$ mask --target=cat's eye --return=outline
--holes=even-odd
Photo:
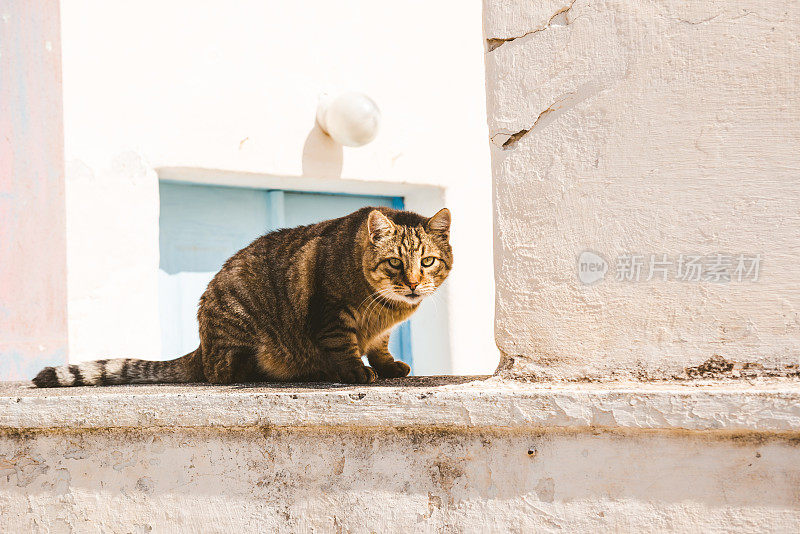
[[[428,256],[430,257],[426,257],[421,260],[421,265],[424,267],[428,267],[432,266],[435,262],[436,258],[432,256]]]
[[[392,268],[399,269],[401,268],[403,264],[401,260],[397,258],[389,258],[388,261],[389,264]]]

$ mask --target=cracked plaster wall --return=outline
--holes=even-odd
[[[492,148],[495,206],[496,340],[504,356],[499,369],[506,375],[556,379],[669,378],[745,369],[753,373],[796,374],[800,357],[800,252],[800,6],[797,2],[715,1],[512,2],[484,0],[488,121]],[[615,259],[623,254],[667,254],[674,263],[681,254],[718,254],[761,254],[761,270],[758,282],[678,282],[647,279],[647,265],[639,282],[615,281]],[[605,280],[590,286],[577,280],[577,257],[586,249],[601,255],[610,266]]]

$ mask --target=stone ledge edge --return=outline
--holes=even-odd
[[[304,427],[514,429],[606,429],[762,432],[800,432],[800,387],[768,390],[724,389],[653,390],[568,388],[550,389],[519,387],[511,388],[483,386],[457,389],[433,388],[424,390],[363,388],[343,391],[269,392],[230,393],[226,392],[136,393],[105,393],[97,396],[75,395],[0,397],[0,428],[24,430],[48,429],[153,428],[295,428]]]

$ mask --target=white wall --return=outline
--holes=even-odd
[[[532,3],[486,0],[486,37],[494,48],[486,53],[489,129],[492,136],[496,207],[497,339],[509,367],[549,378],[670,377],[691,375],[691,368],[711,358],[756,373],[765,369],[778,374],[796,374],[800,359],[800,212],[800,65],[796,38],[800,30],[800,3],[788,1],[615,1],[598,4],[584,0]],[[644,268],[639,282],[615,280],[615,259],[624,254],[665,254],[677,264],[681,255],[715,255],[762,255],[758,281],[676,281],[676,264],[668,281],[647,279],[649,266]],[[577,259],[586,250],[596,251],[611,265],[605,281],[585,286],[577,278]]]
[[[486,373],[498,362],[491,332],[493,317],[489,159],[486,141],[480,5],[460,2],[408,2],[393,6],[367,1],[338,3],[320,2],[103,2],[66,0],[62,3],[65,136],[67,164],[70,359],[74,361],[117,355],[151,356],[159,354],[157,290],[157,220],[151,210],[157,205],[156,168],[173,166],[220,169],[275,175],[403,181],[446,186],[446,202],[453,212],[453,241],[457,261],[450,283],[452,373]],[[378,103],[384,116],[380,135],[364,148],[341,150],[313,127],[318,94],[349,89],[364,91]]]
[[[205,532],[517,532],[797,532],[800,527],[797,480],[800,475],[800,450],[790,438],[750,435],[714,437],[674,434],[626,434],[532,430],[526,433],[485,430],[474,432],[379,429],[263,429],[252,428],[179,430],[101,429],[91,432],[38,432],[23,438],[0,434],[0,492],[0,530],[38,532],[45,525],[65,531],[154,532],[194,531]]]

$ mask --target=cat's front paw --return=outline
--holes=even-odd
[[[370,367],[362,365],[358,366],[354,366],[346,369],[340,369],[338,373],[339,382],[352,384],[365,384],[374,382],[378,376],[376,372]]]
[[[398,378],[407,376],[411,370],[409,365],[401,361],[394,361],[386,365],[377,367],[376,370],[378,374],[381,378]]]

